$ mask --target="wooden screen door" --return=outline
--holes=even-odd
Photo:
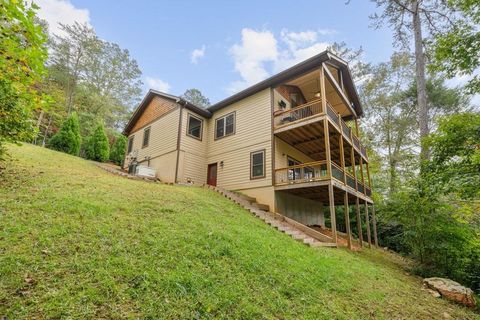
[[[215,186],[217,185],[217,163],[213,163],[208,165],[207,182],[208,185]]]

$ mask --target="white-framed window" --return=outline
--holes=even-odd
[[[257,151],[251,152],[250,157],[250,179],[256,179],[265,178],[265,149]]]
[[[203,120],[191,114],[188,114],[187,127],[187,135],[197,139],[202,140],[202,138]]]
[[[227,136],[232,135],[235,133],[235,112],[231,113],[216,119],[215,122],[215,139],[219,139]]]

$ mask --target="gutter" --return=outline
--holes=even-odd
[[[176,183],[180,182],[178,181],[179,161],[180,153],[181,137],[183,114],[183,109],[187,106],[188,102],[180,98],[179,97],[176,101],[177,105],[178,103],[180,107],[179,118],[179,123],[177,139],[177,145],[176,149],[177,153],[176,163],[175,174],[175,178],[174,182]],[[183,103],[183,107],[181,104],[179,103]]]

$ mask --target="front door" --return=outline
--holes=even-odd
[[[215,186],[217,185],[217,163],[213,163],[208,165],[207,182],[208,185]]]

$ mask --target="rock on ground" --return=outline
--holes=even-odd
[[[432,278],[427,278],[423,280],[425,285],[429,288],[438,291],[443,298],[462,304],[473,309],[476,305],[476,303],[473,291],[452,280],[443,278],[434,277]]]

